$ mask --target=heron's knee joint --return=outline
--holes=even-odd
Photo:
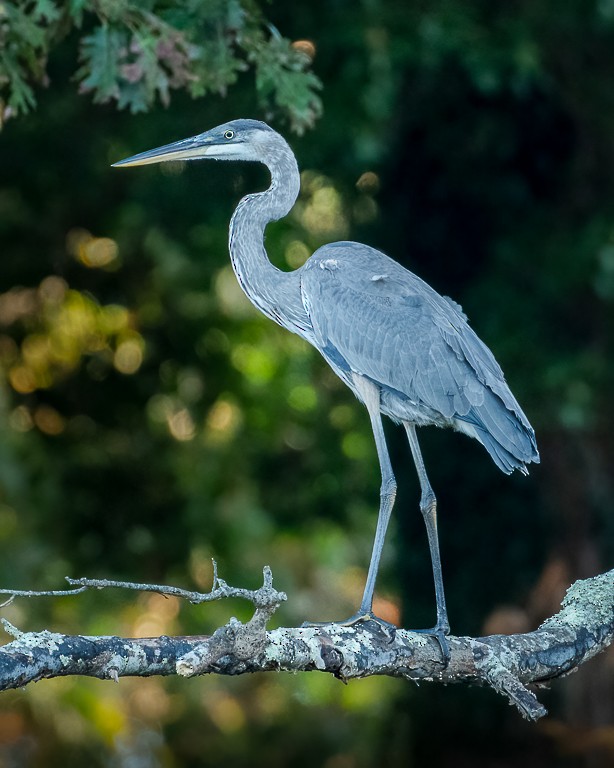
[[[394,477],[388,478],[383,481],[381,486],[380,493],[381,497],[388,497],[394,499],[396,495],[397,488],[397,484],[395,479]]]
[[[436,506],[437,502],[434,494],[431,490],[430,492],[423,495],[420,502],[420,509],[424,517],[425,516],[429,516],[436,513]]]

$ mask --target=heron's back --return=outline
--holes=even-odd
[[[517,468],[526,471],[525,464],[539,461],[534,432],[507,384],[502,371],[492,354],[469,326],[459,306],[438,294],[422,280],[379,251],[359,243],[342,242],[324,246],[315,253],[301,271],[301,289],[305,308],[313,326],[316,345],[331,365],[353,390],[351,372],[367,376],[381,387],[381,411],[395,420],[452,427],[480,440],[499,468],[508,473]]]

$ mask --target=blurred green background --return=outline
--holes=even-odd
[[[94,21],[86,15],[81,30],[68,32],[49,54],[47,88],[37,90],[37,109],[7,122],[0,135],[0,586],[28,589],[61,588],[64,575],[119,578],[210,588],[212,556],[231,585],[256,587],[265,563],[289,598],[274,619],[281,625],[346,616],[360,601],[375,523],[380,477],[366,413],[309,346],[259,315],[241,294],[228,261],[227,225],[239,197],[268,184],[263,168],[226,164],[176,164],[124,171],[110,169],[111,162],[238,117],[269,118],[248,68],[226,92],[195,100],[179,89],[168,106],[133,115],[79,94],[73,78],[81,36]],[[613,480],[614,296],[614,1],[551,2],[348,0],[299,0],[265,6],[266,18],[309,57],[322,84],[322,117],[300,137],[291,132],[284,106],[272,112],[272,124],[289,138],[303,171],[301,198],[290,216],[267,229],[267,248],[277,266],[296,269],[320,244],[344,237],[381,248],[462,305],[477,332],[492,347],[536,432],[543,462],[526,477],[501,475],[480,445],[460,435],[431,429],[420,432],[429,477],[439,498],[441,547],[452,629],[455,634],[525,631],[555,611],[568,584],[609,568],[614,552]],[[344,684],[319,674],[183,680],[50,680],[0,696],[0,766],[317,766],[349,768],[412,766],[585,767],[614,765],[614,656],[606,653],[541,695],[551,716],[532,726],[490,691],[374,679]],[[144,636],[209,632],[232,616],[249,617],[249,606],[229,602],[195,608],[153,595],[107,592],[62,599],[19,600],[2,613],[22,629]],[[418,506],[419,491],[404,432],[388,424],[387,431],[400,490],[378,585],[377,612],[412,628],[433,625],[434,606],[428,550]]]

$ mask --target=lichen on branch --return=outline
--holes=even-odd
[[[547,713],[529,686],[547,682],[566,675],[611,644],[614,633],[614,570],[574,584],[567,592],[561,611],[528,634],[474,638],[449,636],[450,660],[446,665],[436,638],[403,629],[388,633],[372,620],[347,626],[333,623],[315,627],[266,629],[266,624],[287,595],[274,589],[270,568],[263,569],[263,584],[257,591],[232,587],[218,577],[216,564],[211,592],[201,593],[166,585],[151,585],[107,580],[69,579],[72,589],[42,592],[0,589],[0,594],[9,595],[7,603],[18,597],[77,595],[88,589],[120,588],[171,595],[197,604],[236,596],[251,601],[256,611],[246,624],[233,617],[209,636],[142,638],[71,636],[53,632],[21,632],[4,619],[3,627],[14,639],[0,649],[0,690],[13,689],[43,678],[72,675],[85,675],[117,681],[122,676],[180,675],[185,677],[214,673],[228,675],[273,671],[325,671],[344,681],[376,675],[386,675],[417,681],[460,682],[487,685],[508,698],[525,718],[535,721]]]

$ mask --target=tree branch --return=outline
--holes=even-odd
[[[254,616],[244,625],[234,617],[210,636],[135,638],[73,636],[46,631],[22,633],[4,619],[3,626],[14,639],[0,649],[0,691],[20,687],[43,678],[72,675],[83,675],[116,680],[124,676],[178,675],[189,676],[213,673],[231,675],[262,671],[323,671],[345,681],[375,675],[388,675],[418,681],[460,682],[488,685],[511,700],[524,717],[535,721],[547,713],[527,685],[541,685],[568,674],[611,644],[614,633],[614,570],[587,580],[576,582],[568,591],[560,611],[531,633],[505,636],[497,635],[481,638],[449,637],[451,659],[445,667],[438,642],[432,637],[401,629],[391,634],[372,621],[349,626],[333,624],[315,627],[265,629],[269,619],[286,596],[273,588],[270,568],[264,568],[264,585],[255,591],[231,587],[219,578],[214,565],[214,584],[210,593],[192,592],[169,586],[86,579],[69,580],[74,589],[50,592],[0,591],[13,597],[82,593],[85,589],[118,587],[178,596],[197,604],[227,597],[241,597],[255,604]]]

